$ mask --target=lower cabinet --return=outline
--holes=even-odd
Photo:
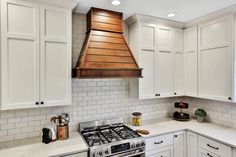
[[[172,133],[170,134],[169,134],[158,136],[147,138],[146,139],[146,150],[145,157],[173,157],[173,133]]]
[[[173,146],[171,145],[172,146],[167,146],[162,148],[158,148],[158,149],[147,152],[145,157],[174,157],[173,154]]]
[[[198,157],[198,135],[189,131],[187,131],[187,157]]]
[[[201,148],[199,148],[198,155],[198,157],[221,157],[217,155],[208,151]],[[191,157],[191,156],[190,155],[190,157]]]
[[[186,138],[186,131],[181,131],[179,132],[175,132],[174,135],[174,157],[186,157],[186,141],[187,143]]]
[[[178,131],[180,132],[176,132],[163,135],[146,138],[146,151],[145,156],[148,157],[236,157],[236,149],[233,150],[232,148],[226,145],[211,139],[202,136],[197,134],[190,131]]]

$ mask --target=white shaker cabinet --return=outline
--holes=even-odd
[[[155,77],[156,79],[155,73],[156,75],[156,66],[155,68],[156,60],[156,52],[155,47],[156,49],[156,42],[155,44],[156,39],[155,37],[156,31],[156,27],[151,25],[141,25],[140,27],[141,31],[140,35],[141,37],[140,39],[142,44],[140,46],[140,55],[138,61],[139,59],[139,66],[143,68],[143,78],[140,78],[139,81],[139,85],[140,91],[139,89],[139,94],[141,98],[151,98],[155,97],[156,92],[155,83],[156,85]]]
[[[70,103],[71,62],[70,63],[71,53],[70,46],[71,34],[70,29],[71,17],[71,11],[52,7],[44,6],[39,4],[26,1],[10,0],[1,0],[1,109],[12,109],[29,108],[41,106],[62,105],[62,104],[66,105]]]
[[[187,157],[198,157],[198,135],[189,131],[187,131]]]
[[[140,67],[144,70],[142,72],[143,78],[137,79],[131,79],[129,84],[130,86],[130,93],[131,97],[142,99],[160,98],[165,97],[180,96],[184,95],[184,64],[183,41],[183,30],[149,23],[142,23],[136,22],[129,25],[129,45]]]
[[[186,157],[186,146],[187,148],[186,141],[187,143],[186,135],[186,131],[181,131],[179,132],[175,132],[174,135],[174,157]]]
[[[173,77],[174,83],[174,95],[179,96],[183,96],[184,94],[184,90],[185,86],[184,84],[185,80],[184,63],[184,31],[181,29],[175,29],[174,32],[174,51],[173,49],[174,55],[174,73]]]
[[[185,30],[184,29],[185,49],[185,95],[190,96],[198,96],[198,47],[197,42],[198,44],[198,38],[197,27],[193,27]]]
[[[71,13],[67,9],[63,9],[54,7],[44,6],[40,7],[41,18],[40,22],[41,22],[41,54],[40,59],[41,57],[40,72],[40,85],[41,89],[40,98],[41,102],[48,106],[54,106],[70,104],[71,98],[71,52]]]
[[[231,101],[233,96],[232,92],[233,86],[232,82],[233,74],[233,49],[232,45],[233,35],[233,16],[229,16],[223,17],[203,24],[199,26],[199,67],[199,97],[204,98],[210,99],[227,101]]]
[[[173,96],[174,92],[173,94],[173,32],[172,28],[161,26],[157,26],[157,46],[156,65],[156,76],[157,80],[156,87],[158,96],[162,97],[166,97]]]
[[[35,103],[40,101],[39,95],[40,93],[40,74],[39,65],[40,67],[39,59],[40,55],[39,48],[39,5],[33,3],[21,1],[9,0],[1,0],[1,104],[1,108],[12,109],[17,108],[21,108],[36,107]]]

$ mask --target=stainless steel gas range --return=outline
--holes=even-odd
[[[124,124],[122,119],[121,118],[118,118],[114,119],[96,121],[84,122],[80,123],[80,132],[89,147],[89,157],[145,157],[145,142],[143,138],[131,129],[125,125]]]

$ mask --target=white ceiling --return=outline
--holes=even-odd
[[[137,13],[159,17],[168,19],[167,14],[167,13],[172,12],[176,12],[177,16],[171,19],[178,21],[185,22],[190,21],[197,18],[208,14],[226,7],[228,7],[234,4],[236,4],[236,0],[123,0],[123,4],[119,6],[115,6],[111,5],[109,0],[76,0],[79,2],[79,6],[76,8],[76,12],[84,13],[85,15],[91,6],[106,9],[123,12],[124,14],[124,20],[135,13]]]

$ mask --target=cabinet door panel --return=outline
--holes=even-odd
[[[156,90],[157,88],[157,93],[160,94],[161,97],[173,96],[173,53],[172,46],[173,48],[172,42],[173,44],[173,37],[171,28],[159,26],[158,28],[157,35],[158,41],[157,39],[158,51],[156,57],[157,64],[156,62],[157,71],[156,75],[157,81],[157,85]]]
[[[141,47],[144,48],[155,48],[156,34],[156,27],[151,25],[141,25],[141,35],[140,33]]]
[[[151,151],[147,151],[145,154],[146,157],[173,157],[173,150],[172,146],[168,146],[166,147],[158,148],[158,149]]]
[[[174,151],[175,157],[186,157],[186,141],[187,143],[186,138],[186,131],[180,131],[182,132],[178,132],[174,133]]]
[[[185,31],[185,95],[190,96],[198,96],[198,62],[197,43],[197,29],[198,28],[194,27],[186,30]]]
[[[184,43],[183,38],[184,40],[183,34],[183,30],[176,30],[175,33],[174,41],[175,45],[174,56],[174,74],[173,78],[174,82],[174,93],[179,96],[184,95],[184,61]]]
[[[70,46],[71,40],[71,34],[70,30],[71,16],[70,12],[67,10],[51,7],[45,6],[41,6],[40,12],[41,12],[41,56],[41,101],[43,101],[46,106],[50,106],[67,105],[71,103],[71,50]]]
[[[158,49],[161,50],[168,51],[172,51],[172,43],[173,39],[172,36],[172,32],[171,28],[165,27],[158,27],[157,37],[158,39]]]
[[[159,51],[157,57],[157,93],[160,94],[161,98],[163,96],[169,96],[173,95],[173,57],[172,52],[168,51]]]
[[[39,7],[35,4],[27,2],[18,1],[10,0],[2,0],[1,3],[1,20],[2,26],[1,31],[2,35],[1,42],[2,50],[1,54],[2,82],[2,109],[14,109],[23,108],[36,107],[35,103],[39,100],[39,42]]]
[[[146,98],[154,97],[155,95],[155,51],[149,50],[142,50],[140,54],[140,67],[144,68],[143,69],[143,73],[142,71],[143,78],[140,78],[139,80],[140,90],[139,88],[140,95],[141,97]]]
[[[200,26],[200,40],[199,63],[199,96],[205,98],[227,101],[231,101],[232,100],[227,98],[232,97],[232,67],[233,69],[232,62],[232,24],[233,18],[229,17],[224,17],[224,18],[214,21],[204,25]]]
[[[187,157],[197,157],[198,155],[197,156],[198,152],[198,135],[194,133],[188,131],[187,134]]]

